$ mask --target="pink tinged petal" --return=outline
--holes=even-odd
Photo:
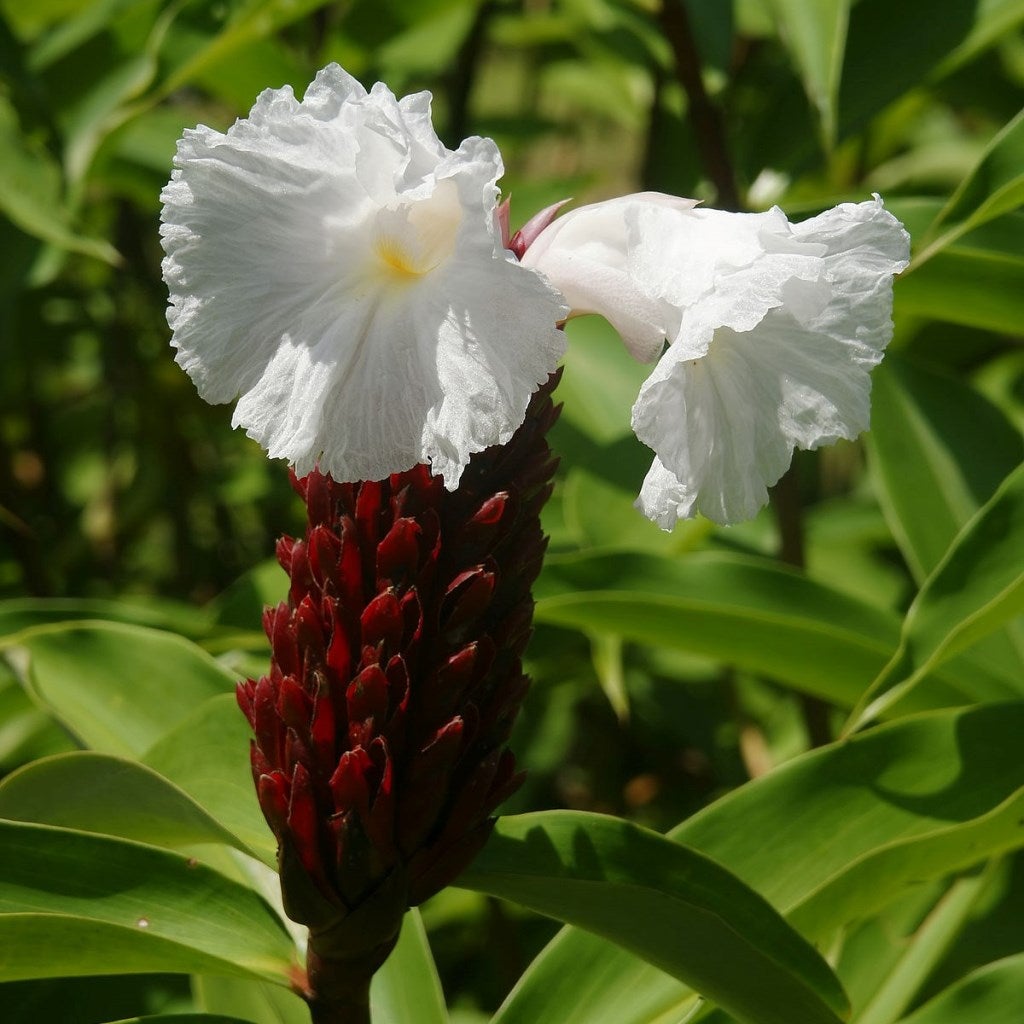
[[[668,217],[684,213],[696,206],[696,201],[652,193],[643,193],[579,208],[558,218],[535,238],[523,254],[523,265],[540,271],[563,295],[574,315],[597,313],[607,319],[618,332],[632,355],[642,362],[650,362],[660,353],[666,337],[674,332],[679,316],[671,305],[650,291],[631,269],[635,230],[632,225],[636,209],[652,210],[655,215]]]
[[[563,206],[569,203],[572,199],[564,199],[548,206],[536,214],[506,242],[506,246],[521,260],[525,252],[537,239],[544,230],[555,220]],[[501,206],[506,212],[505,230],[507,234],[508,200]]]
[[[518,266],[503,245],[496,211],[501,159],[491,140],[469,139],[454,153],[444,148],[431,127],[428,93],[397,99],[381,84],[368,93],[336,65],[322,70],[300,103],[289,89],[264,92],[248,117],[221,134],[204,127],[184,134],[163,202],[164,275],[170,289],[169,319],[178,360],[208,402],[238,401],[232,422],[304,476],[317,464],[337,480],[379,479],[427,461],[452,489],[472,453],[508,440],[521,422],[530,396],[555,368],[565,342],[555,327],[567,310],[541,277]]]
[[[690,239],[696,247],[705,234],[709,256],[704,282],[677,284],[677,291],[704,289],[683,312],[680,334],[642,388],[632,413],[635,432],[658,454],[641,492],[638,507],[665,529],[698,512],[722,524],[752,517],[767,500],[767,491],[787,469],[795,447],[811,449],[857,435],[869,425],[870,369],[878,363],[891,336],[892,276],[907,265],[909,241],[905,230],[877,201],[844,205],[791,228],[778,211],[750,217],[697,210],[692,216],[700,228]],[[666,289],[671,282],[663,276],[655,285]],[[755,238],[763,251],[749,251]]]
[[[501,241],[504,248],[510,248],[510,227],[511,201],[510,197],[506,197],[497,208],[496,215]]]

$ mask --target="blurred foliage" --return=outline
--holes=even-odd
[[[284,590],[284,576],[266,562],[276,536],[302,523],[284,467],[229,427],[229,409],[206,407],[170,356],[157,231],[160,195],[181,130],[201,122],[224,130],[264,87],[291,84],[300,95],[318,68],[335,59],[366,83],[384,79],[397,94],[430,88],[439,132],[450,146],[473,132],[498,140],[516,223],[566,195],[580,202],[651,188],[753,211],[776,203],[797,216],[878,191],[913,234],[914,264],[896,284],[896,340],[875,378],[875,428],[868,441],[800,455],[766,512],[743,527],[721,529],[701,520],[664,535],[631,508],[650,456],[629,430],[629,408],[644,375],[601,321],[573,321],[554,443],[563,465],[546,521],[552,540],[529,657],[534,683],[514,744],[531,776],[509,811],[554,807],[607,811],[664,830],[739,785],[831,739],[875,678],[897,688],[909,679],[892,656],[906,611],[953,586],[938,572],[951,546],[970,552],[1004,527],[1002,573],[965,583],[956,623],[986,624],[889,711],[890,715],[1023,696],[1019,580],[1009,571],[1024,531],[1013,487],[990,499],[1024,455],[1024,120],[1024,1],[1005,0],[343,0],[0,0],[0,598],[0,634],[67,619],[100,619],[173,631],[198,642],[234,672],[260,673],[267,652],[258,631],[260,607]],[[1022,950],[1019,856],[969,891],[934,881],[842,931],[833,960],[853,999],[857,1024],[897,1021],[928,997],[921,1024],[954,1020],[959,998],[1004,999],[1022,966],[967,973]],[[424,910],[454,1021],[485,1021],[553,931],[552,925],[487,896],[451,890]],[[0,1005],[17,1007],[15,1017],[83,1024],[190,1006],[184,979],[53,981],[0,985]],[[0,771],[77,745],[0,662]],[[962,910],[938,942],[923,927],[946,905]],[[960,534],[983,505],[989,509],[981,530]]]

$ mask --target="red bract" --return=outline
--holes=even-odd
[[[528,684],[520,662],[533,619],[531,591],[546,545],[539,518],[556,464],[544,436],[559,414],[550,397],[557,374],[533,397],[525,421],[509,443],[474,455],[456,491],[449,492],[422,465],[379,482],[338,483],[316,471],[293,483],[308,507],[306,537],[281,539],[276,554],[291,579],[288,601],[266,611],[263,621],[273,652],[270,675],[238,685],[238,700],[253,729],[252,767],[263,812],[278,840],[283,896],[288,916],[310,927],[307,994],[317,1021],[364,1021],[370,977],[394,946],[404,912],[450,883],[469,863],[491,832],[494,810],[522,782],[506,743]]]

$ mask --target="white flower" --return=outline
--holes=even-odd
[[[910,240],[898,221],[885,211],[880,200],[844,205],[792,226],[777,207],[763,214],[736,214],[696,208],[689,200],[643,194],[581,208],[552,223],[525,253],[523,263],[542,272],[566,297],[575,312],[599,312],[617,328],[634,357],[647,361],[661,356],[633,406],[633,430],[657,454],[636,504],[665,530],[698,512],[721,524],[752,517],[767,500],[767,490],[787,469],[795,447],[811,449],[857,435],[869,425],[870,369],[878,363],[891,336],[892,275],[906,267]]]
[[[222,134],[201,125],[180,140],[172,179],[163,191],[164,276],[170,291],[169,319],[178,360],[207,402],[222,403],[239,398],[232,422],[303,475],[317,463],[337,480],[379,479],[424,461],[454,489],[471,453],[508,440],[522,421],[531,394],[555,368],[565,344],[556,324],[567,311],[543,278],[521,267],[503,245],[495,206],[502,162],[493,141],[470,137],[453,153],[441,144],[432,128],[428,92],[397,99],[380,83],[370,93],[336,64],[320,72],[299,103],[289,87],[263,92],[248,116]]]

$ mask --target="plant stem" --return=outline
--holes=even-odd
[[[348,1000],[328,1002],[320,999],[312,999],[309,1003],[312,1024],[371,1024],[371,1016],[369,1002],[369,987],[367,986],[365,999],[355,998]]]
[[[708,95],[703,82],[701,60],[684,0],[663,0],[660,16],[663,31],[672,48],[675,59],[677,77],[687,96],[689,118],[692,124],[702,164],[717,193],[716,206],[733,211],[740,209],[739,194],[719,110]]]

